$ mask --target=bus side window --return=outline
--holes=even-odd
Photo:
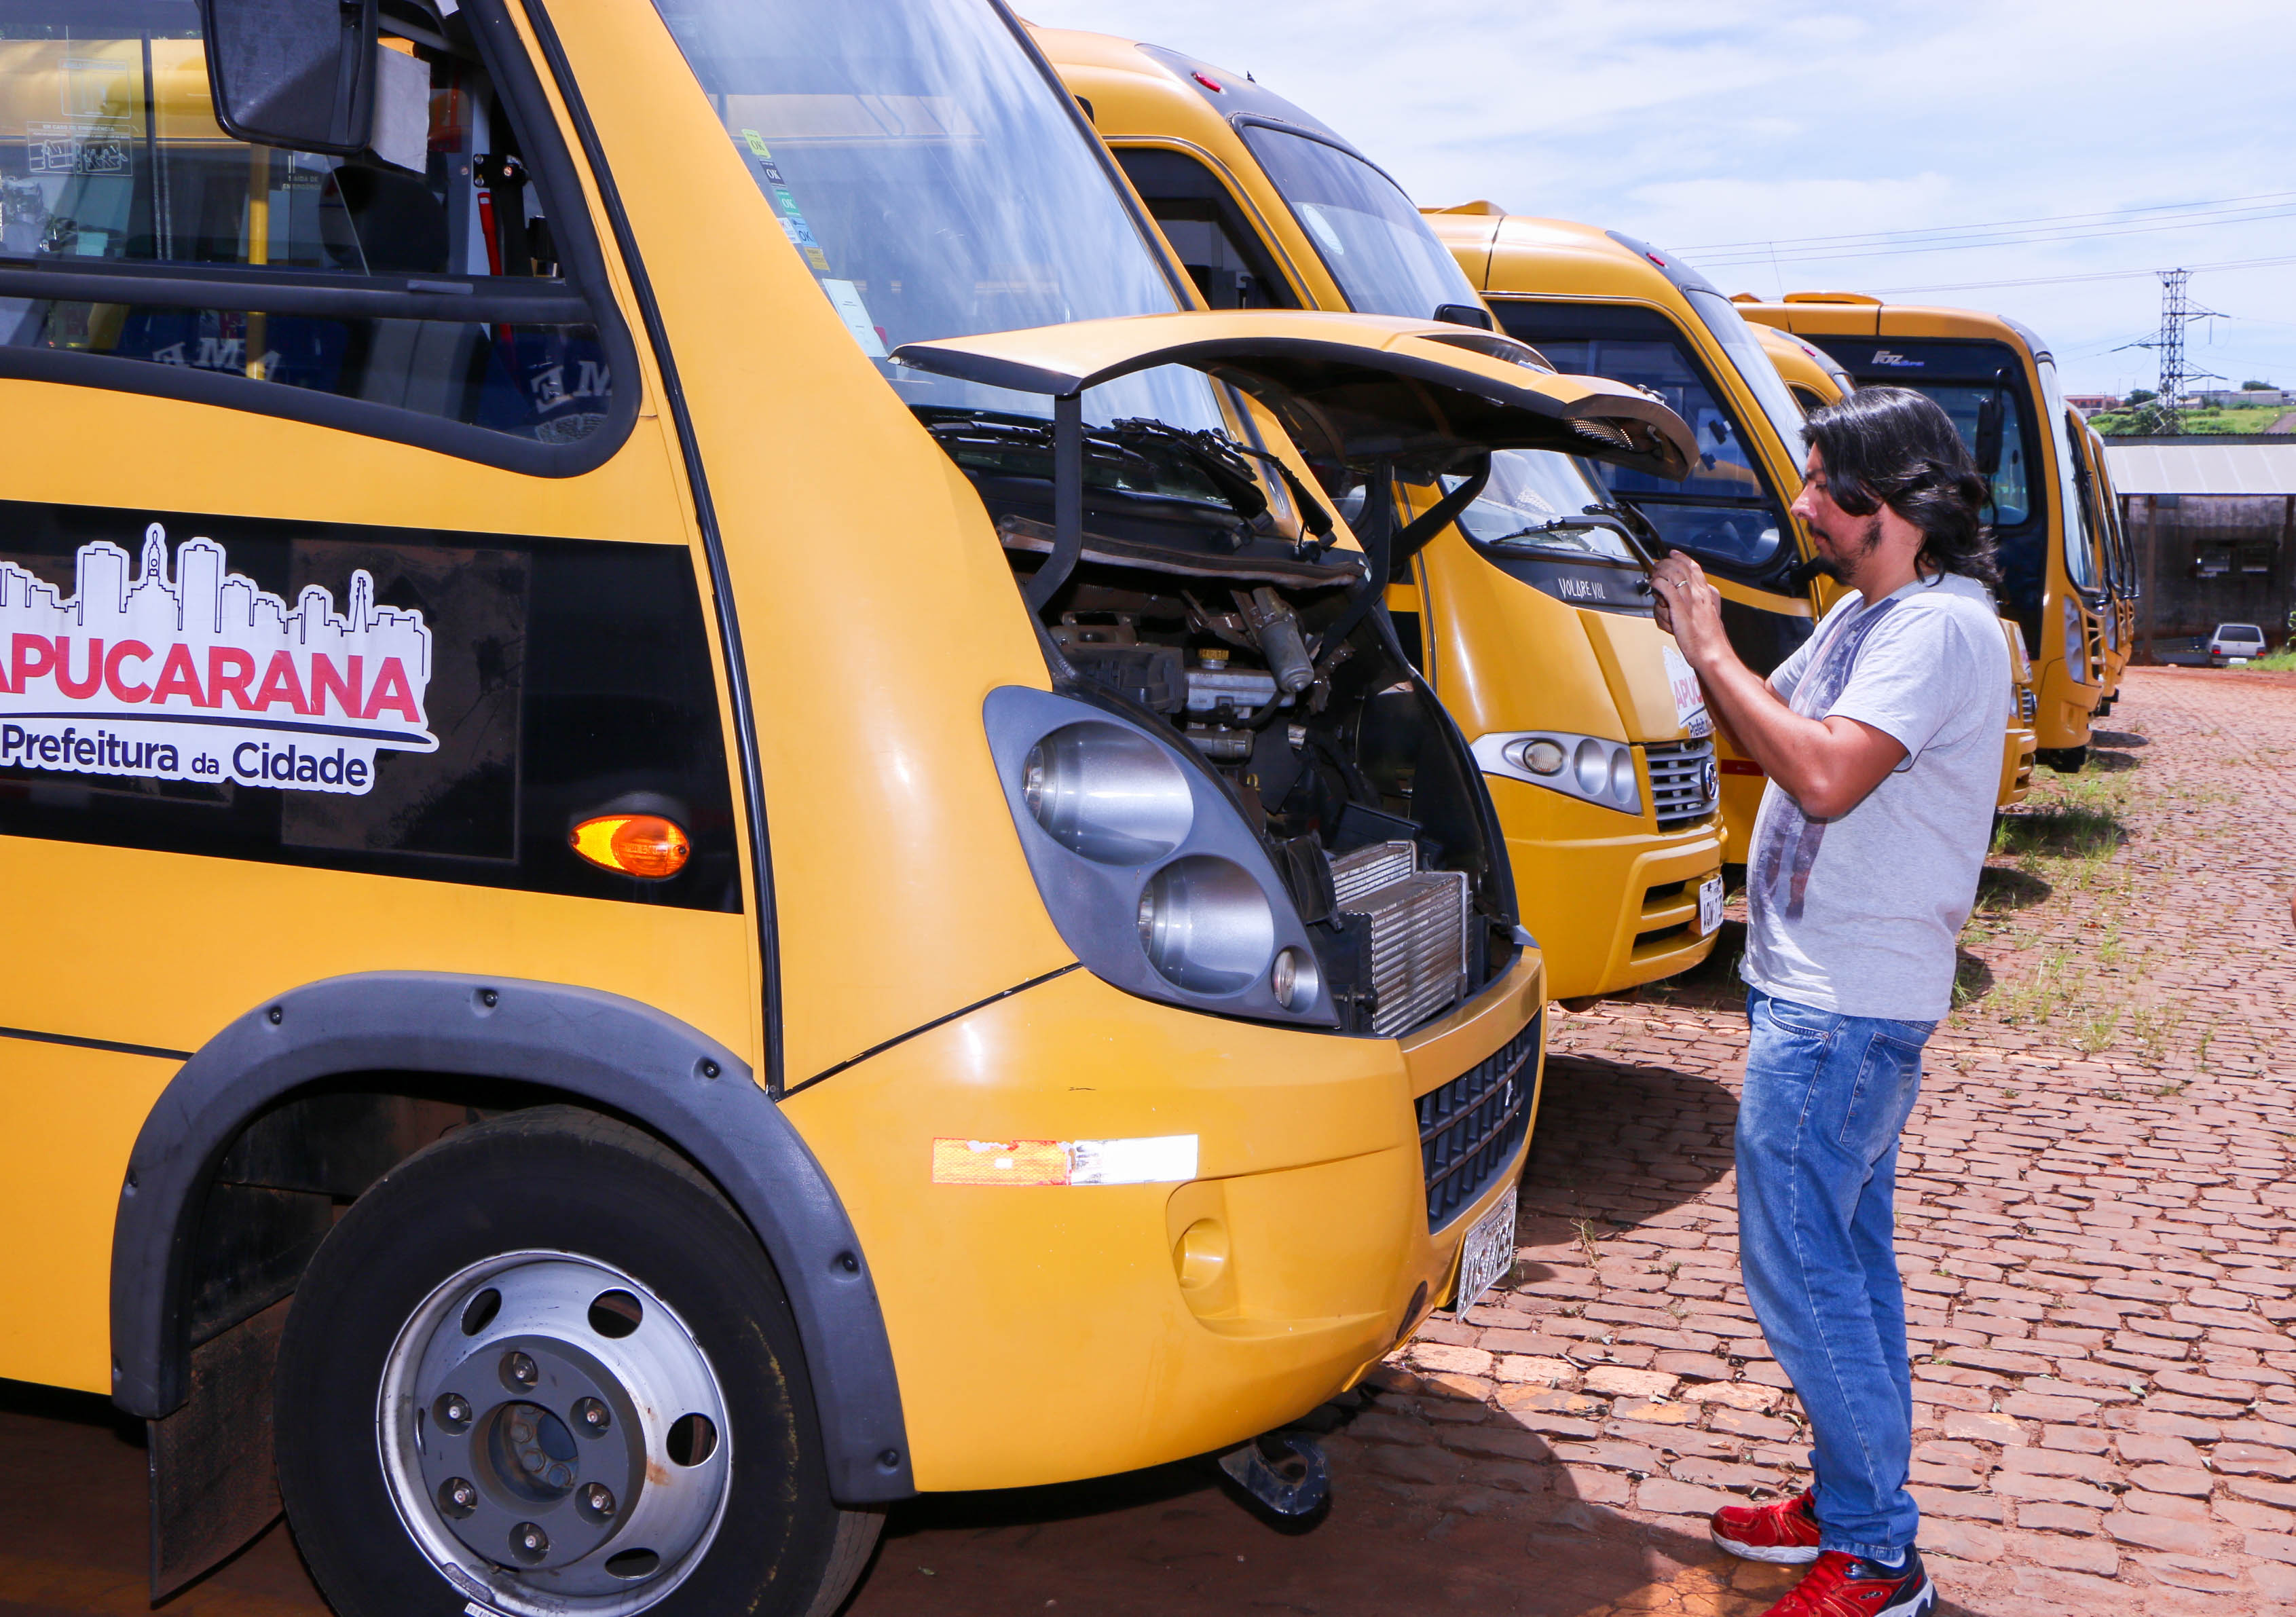
[[[0,21],[0,259],[24,295],[0,300],[0,373],[57,375],[56,360],[134,361],[137,373],[95,365],[110,384],[346,424],[345,413],[319,398],[411,413],[545,448],[580,444],[616,421],[613,349],[588,298],[562,279],[549,193],[574,194],[569,184],[548,185],[488,65],[442,27],[422,40],[384,35],[382,94],[399,98],[388,147],[346,158],[248,144],[225,135],[213,115],[197,0],[154,0],[92,9],[76,0],[14,0]],[[426,440],[405,424],[365,429]]]
[[[1220,179],[1196,160],[1183,153],[1152,148],[1118,150],[1116,157],[1211,309],[1298,308],[1297,300],[1270,253]]]

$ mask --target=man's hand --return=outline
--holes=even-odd
[[[1658,562],[1652,570],[1657,626],[1672,634],[1684,656],[1696,671],[1714,714],[1736,743],[1813,818],[1831,819],[1849,812],[1906,759],[1906,747],[1883,731],[1855,719],[1835,715],[1818,721],[1798,714],[1739,659],[1723,628],[1720,595],[1693,559],[1676,552]]]
[[[1720,593],[1707,581],[1698,562],[1678,551],[1660,559],[1652,572],[1657,627],[1673,635],[1686,661],[1703,676],[1723,658],[1734,656],[1723,626]]]

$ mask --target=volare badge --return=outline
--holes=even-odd
[[[166,532],[155,522],[145,532],[140,573],[131,580],[128,552],[103,540],[79,547],[72,597],[12,562],[0,564],[0,765],[85,774],[217,783],[362,796],[373,788],[378,751],[436,751],[423,702],[431,671],[431,636],[419,612],[377,605],[368,572],[351,572],[344,613],[324,587],[307,586],[293,608],[229,569],[222,545],[196,538],[180,546],[170,577]]]

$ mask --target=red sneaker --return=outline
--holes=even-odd
[[[1937,1599],[1934,1585],[1927,1577],[1917,1551],[1908,1547],[1904,1564],[1894,1570],[1839,1551],[1824,1551],[1794,1588],[1765,1613],[1763,1617],[1931,1617]]]
[[[1709,1526],[1715,1545],[1741,1558],[1775,1564],[1803,1564],[1818,1559],[1821,1531],[1814,1512],[1814,1494],[1807,1490],[1795,1498],[1763,1506],[1726,1506],[1713,1514]]]

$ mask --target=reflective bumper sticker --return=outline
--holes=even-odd
[[[934,1184],[1022,1186],[1080,1186],[1186,1182],[1197,1175],[1199,1136],[1176,1136],[1075,1141],[937,1138],[932,1143],[931,1178]]]

